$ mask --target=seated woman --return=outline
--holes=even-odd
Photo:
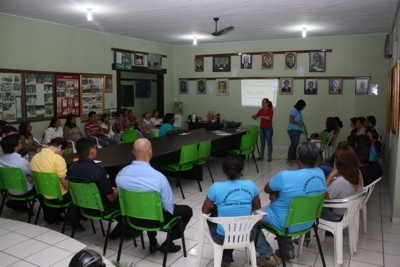
[[[225,158],[223,164],[222,168],[227,180],[222,182],[216,182],[212,184],[208,192],[201,211],[205,214],[210,214],[212,210],[217,211],[218,216],[224,217],[241,216],[250,216],[252,212],[261,208],[261,203],[257,187],[252,180],[242,180],[243,159],[236,155],[232,155]],[[259,255],[257,262],[257,266],[272,266],[277,265],[276,257],[271,257],[272,253],[268,254],[266,237],[261,232],[256,241],[256,250]],[[223,244],[224,240],[224,233],[222,227],[208,221],[211,235],[214,241],[219,244]],[[229,266],[233,260],[233,249],[223,250],[222,262],[222,266]],[[251,232],[253,240],[257,233],[258,228],[256,225]]]
[[[143,113],[142,122],[143,120],[146,124],[148,128],[154,128],[154,127],[151,121],[151,116],[150,112],[146,111]]]
[[[315,133],[311,135],[311,140],[321,140],[323,136],[328,134],[336,129],[336,122],[334,118],[332,117],[328,117],[326,120],[325,124],[326,128],[320,133],[319,134],[315,134]]]
[[[68,114],[66,120],[63,130],[64,136],[65,139],[67,140],[76,142],[79,139],[84,137],[81,131],[77,125],[76,124],[76,116],[73,114]]]
[[[50,122],[49,127],[46,129],[44,133],[42,142],[47,145],[53,138],[59,137],[63,137],[63,130],[61,127],[61,123],[60,119],[56,118],[52,118]]]
[[[150,120],[153,126],[154,127],[158,128],[161,127],[162,121],[162,119],[158,116],[160,116],[159,112],[156,108],[153,112],[153,115],[151,119]]]
[[[370,161],[374,161],[378,159],[380,155],[382,143],[379,141],[379,133],[376,131],[371,129],[367,129],[366,131],[366,135],[370,138],[371,142],[370,159]]]
[[[134,110],[129,109],[131,110],[127,110],[126,115],[127,125],[133,127],[137,121],[137,118],[134,116],[133,111]]]
[[[175,121],[174,116],[175,115],[171,113],[167,113],[164,117],[164,122],[160,129],[159,134],[159,136],[172,136],[180,134],[184,132],[188,132],[188,130],[184,129],[186,130],[179,129],[173,125]]]
[[[118,112],[117,113],[117,118],[114,124],[114,129],[115,133],[119,134],[120,133],[125,131],[128,127],[126,119],[124,114],[126,113],[126,109],[122,109]]]
[[[30,122],[28,121],[27,121],[25,122],[20,123],[19,128],[19,134],[21,142],[23,147],[20,152],[21,156],[23,156],[27,154],[28,153],[30,159],[41,147],[41,145],[36,141],[34,139],[32,132],[32,127]]]
[[[104,132],[104,134],[108,134],[110,137],[111,138],[118,142],[118,145],[121,141],[121,134],[119,133],[115,133],[114,130],[114,125],[111,125],[110,116],[110,114],[103,113],[101,119],[102,123],[100,125]]]

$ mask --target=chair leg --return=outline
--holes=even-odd
[[[108,224],[106,238],[105,236],[105,241],[103,251],[103,257],[104,255],[105,257],[107,248],[109,235],[110,232],[112,219],[110,219]]]
[[[314,223],[313,227],[315,235],[317,242],[318,247],[320,254],[321,259],[323,266],[324,267],[326,267],[326,263],[324,257],[322,248],[319,237],[318,232],[317,225],[315,224]]]
[[[77,208],[76,211],[74,218],[74,221],[72,223],[72,229],[71,238],[74,238],[74,235],[76,230],[76,226],[78,225],[80,214],[79,208]],[[64,217],[67,218],[67,216]],[[64,225],[63,228],[64,230]],[[93,222],[92,223],[93,225]]]
[[[166,266],[166,262],[169,249],[170,242],[171,230],[170,228],[167,233],[167,238],[165,242],[167,243],[165,243],[166,245],[166,249],[164,253],[163,260],[163,265],[161,266],[165,267]]]
[[[276,236],[277,241],[279,250],[281,255],[281,259],[283,267],[287,267],[286,266],[285,258],[283,254],[284,252],[281,245],[280,237],[278,236]]]
[[[40,202],[36,217],[35,221],[35,225],[37,225],[40,213],[40,212],[42,208],[42,204],[40,201],[39,204]]]
[[[211,170],[207,159],[206,164],[208,169],[212,182],[213,183],[214,183],[213,174],[212,176]]]
[[[201,177],[200,176],[196,178],[198,179],[196,179],[199,187],[199,191],[202,192],[202,187],[200,181]],[[203,167],[201,166],[196,166],[201,168]]]
[[[254,152],[253,150],[252,154],[254,162],[256,167],[257,173],[259,173],[259,171],[257,163],[257,158],[256,160]]]
[[[124,237],[124,236],[125,235],[121,234],[120,238],[119,249],[118,247],[117,262],[121,261],[120,260],[121,252],[122,252],[122,248]],[[124,233],[126,229],[126,225],[124,222],[122,232],[123,233]],[[135,238],[133,238],[134,240],[134,241],[136,247],[136,242]]]
[[[6,194],[5,192],[2,192],[3,196],[1,205],[0,210],[0,216],[1,216],[4,205],[5,204]]]
[[[363,220],[364,233],[366,236],[367,232],[367,209],[366,205],[367,203],[363,206],[365,207],[362,207],[361,212],[362,212]],[[0,213],[1,215],[1,211]]]
[[[28,223],[30,223],[32,216],[34,216],[33,212],[34,204],[34,200],[30,201],[27,202],[28,208]]]
[[[181,233],[182,245],[184,256],[185,257],[187,257],[186,247],[184,233],[182,220],[180,220],[180,229]]]
[[[179,174],[177,176],[177,184],[180,188],[181,194],[182,194],[182,198],[185,199],[185,198],[182,186],[180,180],[181,176],[181,172],[179,172]]]
[[[101,218],[99,221],[103,236],[105,236],[104,227],[102,223],[102,222]],[[94,228],[94,233],[97,233],[95,231],[94,224],[92,224],[93,230]]]

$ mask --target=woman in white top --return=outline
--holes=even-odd
[[[143,119],[142,119],[145,124],[146,124],[148,128],[154,128],[154,127],[151,121],[151,116],[150,112],[147,111],[143,113]]]
[[[115,140],[119,143],[121,140],[121,134],[116,134],[114,131],[113,126],[111,123],[110,118],[110,114],[103,113],[101,118],[102,122],[100,125],[103,130],[104,134],[111,136],[109,137]]]
[[[153,112],[153,116],[150,120],[153,126],[154,127],[158,128],[161,127],[162,121],[161,117],[160,119],[159,117],[159,113],[157,109],[156,108]]]
[[[61,126],[61,122],[60,119],[56,118],[52,118],[54,119],[51,119],[49,127],[45,130],[43,137],[43,143],[46,144],[50,143],[51,140],[57,137],[63,137],[63,130]]]

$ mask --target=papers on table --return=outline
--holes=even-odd
[[[94,161],[96,164],[102,162],[101,160],[94,160]]]
[[[181,135],[179,136],[189,135],[192,133],[190,132],[184,132],[178,135]]]
[[[216,135],[223,136],[227,136],[232,135],[230,133],[219,130],[214,131],[212,132],[216,134]]]

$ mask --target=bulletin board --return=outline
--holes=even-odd
[[[22,103],[22,89],[21,91],[22,86],[21,73],[14,73],[0,72],[0,119],[5,120],[9,122],[23,122]]]
[[[55,74],[56,84],[56,113],[58,118],[63,118],[67,117],[67,115],[71,113],[78,117],[80,116],[80,90],[79,85],[80,81],[80,77],[81,76],[77,75]]]
[[[32,121],[48,120],[54,117],[54,96],[53,89],[54,79],[54,75],[50,73],[25,73],[25,96],[26,116],[27,120]]]
[[[88,120],[88,113],[93,110],[99,117],[104,111],[104,97],[105,79],[105,75],[82,75],[80,76],[81,110],[81,121]]]

